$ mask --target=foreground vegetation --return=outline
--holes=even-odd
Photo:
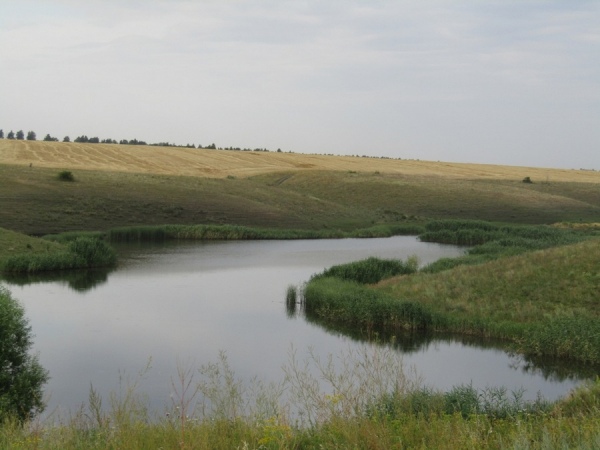
[[[292,348],[289,361],[284,367],[285,378],[281,383],[265,384],[256,380],[249,384],[236,377],[223,353],[218,362],[204,365],[197,370],[192,367],[180,367],[173,383],[173,403],[160,415],[149,413],[143,396],[135,390],[136,382],[126,392],[111,396],[108,407],[92,386],[87,404],[67,417],[51,417],[22,426],[8,419],[0,427],[0,448],[71,449],[89,448],[106,449],[162,448],[167,449],[236,449],[369,448],[519,449],[596,448],[600,442],[600,380],[581,386],[565,399],[550,403],[541,399],[524,401],[520,392],[508,392],[502,388],[477,390],[468,385],[458,386],[447,392],[437,392],[420,385],[418,379],[408,376],[397,353],[386,347],[365,348],[335,356],[342,364],[333,364],[333,359],[321,360],[313,355],[299,362]]]

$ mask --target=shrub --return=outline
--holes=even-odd
[[[24,314],[24,310],[17,301],[12,298],[8,290],[0,287],[0,421],[13,418],[22,421],[27,420],[44,409],[42,386],[48,381],[48,373],[39,363],[37,357],[32,356],[28,353],[32,344],[31,328]]]
[[[76,180],[75,179],[73,173],[70,171],[65,171],[67,170],[59,172],[58,177],[59,180],[62,181],[72,182]]]

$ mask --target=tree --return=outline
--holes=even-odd
[[[33,131],[28,131],[27,136],[27,140],[34,141],[37,139],[36,133]]]
[[[0,139],[3,139],[4,137],[4,133],[2,129],[0,129]]]
[[[24,314],[24,310],[18,302],[12,298],[9,291],[0,286],[0,421],[13,416],[21,421],[29,419],[44,409],[42,386],[49,380],[48,373],[39,363],[37,357],[29,354],[32,343],[31,328]]]
[[[56,142],[58,141],[58,138],[50,136],[48,133],[44,138],[43,140],[45,141]]]
[[[25,136],[23,131],[21,130],[19,130],[16,134],[16,139],[20,140],[24,140]]]
[[[70,142],[70,138],[69,136],[65,136],[63,139],[63,142]]]
[[[15,139],[15,135],[13,131],[11,130],[7,135],[7,139]]]

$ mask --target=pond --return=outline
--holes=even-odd
[[[333,265],[373,256],[404,259],[416,254],[421,264],[462,254],[464,250],[458,247],[419,242],[416,238],[404,236],[378,239],[268,241],[170,242],[161,244],[124,246],[119,249],[121,263],[113,272],[78,273],[61,280],[30,279],[26,281],[5,281],[12,293],[24,306],[35,336],[34,348],[51,377],[46,389],[49,411],[72,412],[87,402],[90,386],[105,398],[126,388],[128,384],[139,382],[137,390],[148,397],[149,408],[159,413],[171,405],[172,380],[177,378],[177,364],[197,366],[218,361],[220,351],[224,352],[237,377],[244,379],[255,377],[267,381],[283,381],[282,366],[288,362],[291,346],[302,356],[311,350],[325,357],[365,344],[341,331],[328,330],[305,319],[301,313],[293,315],[286,311],[285,295],[289,285],[299,286],[313,274]],[[407,368],[412,367],[429,386],[445,390],[457,385],[472,383],[474,387],[503,386],[510,390],[525,389],[525,398],[534,399],[538,393],[551,400],[564,395],[587,376],[570,368],[533,363],[505,353],[492,343],[472,342],[453,338],[413,337],[395,344]],[[149,363],[149,370],[139,375]]]

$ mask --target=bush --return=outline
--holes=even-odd
[[[39,363],[36,356],[31,356],[28,352],[32,344],[31,328],[24,314],[24,310],[5,288],[0,287],[0,421],[10,419],[27,420],[44,409],[42,386],[48,381],[48,373]]]
[[[58,174],[58,178],[61,182],[62,181],[72,182],[76,180],[75,179],[73,173],[70,171],[68,171],[64,170],[66,171],[62,171]]]
[[[366,259],[345,264],[337,265],[325,270],[322,274],[316,275],[312,278],[327,277],[335,277],[344,280],[348,280],[355,281],[362,284],[373,284],[390,277],[403,274],[411,274],[416,272],[418,268],[418,262],[416,257],[411,257],[405,262],[401,260],[385,259],[380,259],[375,257],[371,257]]]

